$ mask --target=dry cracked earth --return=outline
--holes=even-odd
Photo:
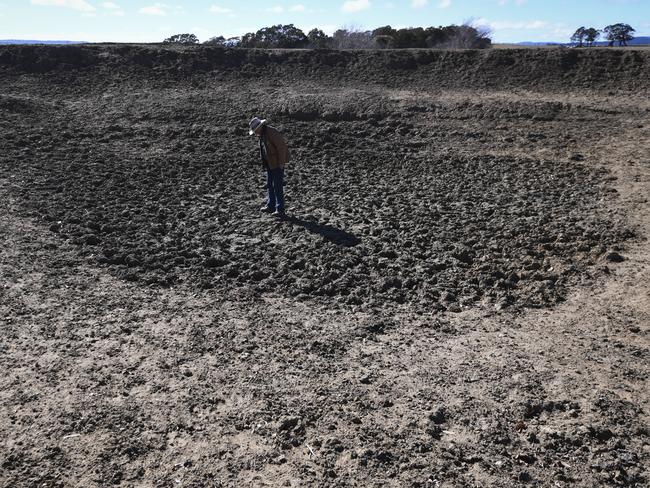
[[[300,63],[288,73],[264,76],[268,67],[254,57],[242,67],[186,73],[165,65],[103,71],[84,63],[34,69],[39,63],[19,65],[7,49],[0,53],[0,340],[0,485],[10,487],[167,486],[363,486],[455,487],[474,486],[646,486],[650,481],[649,373],[650,279],[650,107],[647,84],[632,88],[616,81],[569,84],[563,63],[538,83],[479,80],[440,83],[425,69],[393,67],[384,80],[362,85],[354,72],[302,76]],[[254,114],[268,118],[288,138],[293,159],[287,171],[288,218],[282,222],[258,213],[265,192],[255,141],[247,136],[247,120]],[[118,55],[111,47],[97,48],[99,63]],[[644,54],[630,70],[648,71],[650,55]]]

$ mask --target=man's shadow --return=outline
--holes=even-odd
[[[354,235],[343,230],[330,225],[321,224],[314,221],[305,220],[295,216],[286,216],[283,220],[291,225],[297,225],[302,227],[312,233],[322,236],[325,240],[338,246],[347,247],[353,247],[361,243],[360,239]]]

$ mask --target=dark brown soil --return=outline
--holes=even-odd
[[[648,113],[649,52],[616,50],[428,51],[387,52],[257,51],[112,46],[0,47],[0,174],[1,216],[0,363],[7,375],[0,382],[1,482],[8,486],[514,486],[643,486],[648,480],[648,252]],[[254,141],[246,133],[251,115],[268,117],[288,138],[294,159],[287,171],[288,219],[279,221],[258,213],[265,192]]]

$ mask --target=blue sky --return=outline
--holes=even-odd
[[[318,26],[330,34],[342,26],[355,26],[370,29],[384,25],[396,27],[446,25],[471,19],[492,29],[494,42],[541,41],[565,41],[576,28],[583,25],[601,28],[610,23],[625,22],[637,28],[637,35],[650,35],[650,0],[334,0],[326,1],[304,0],[200,0],[193,1],[110,0],[0,0],[0,39],[81,40],[95,42],[105,41],[126,42],[157,42],[175,33],[193,32],[203,41],[215,35],[236,36],[270,25],[292,23],[306,31]]]

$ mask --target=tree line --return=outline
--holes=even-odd
[[[306,48],[317,49],[386,49],[431,48],[483,49],[491,47],[490,30],[466,23],[462,25],[454,25],[435,27],[423,27],[395,29],[390,26],[380,27],[371,31],[352,27],[339,29],[330,36],[317,27],[306,34],[292,24],[284,25],[280,24],[263,28],[239,37],[226,38],[222,36],[214,37],[202,43],[211,46],[246,48],[271,48],[294,49]],[[199,39],[193,34],[178,34],[164,40],[165,44],[181,44],[188,45],[199,44]]]
[[[586,28],[583,26],[578,28],[570,38],[571,42],[580,47],[587,46],[591,48],[603,34],[610,47],[615,45],[618,41],[618,46],[627,46],[627,43],[634,38],[633,34],[636,30],[628,24],[622,23],[618,23],[607,26],[601,30],[596,29],[592,27]]]

